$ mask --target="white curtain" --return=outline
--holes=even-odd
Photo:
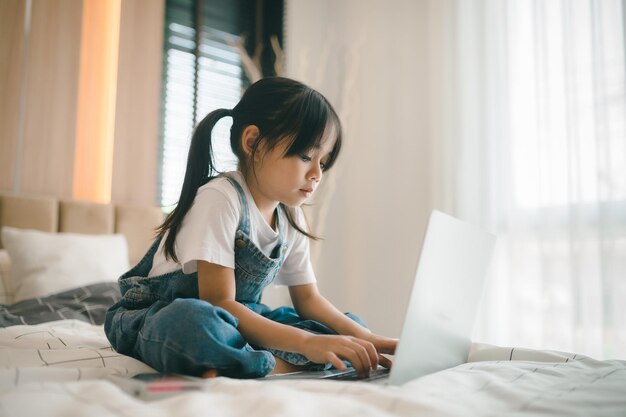
[[[326,239],[315,248],[315,267],[321,290],[340,308],[361,314],[375,331],[398,337],[428,213],[435,207],[498,232],[500,239],[473,340],[502,345],[571,351],[598,357],[626,357],[626,122],[624,48],[624,1],[614,0],[419,0],[318,0],[314,2],[287,1],[286,48],[288,74],[318,88],[335,104],[344,123],[346,145],[337,165],[325,180],[324,199],[310,207],[315,231]]]
[[[435,6],[432,14],[446,24],[435,29],[432,58],[446,67],[432,96],[444,95],[434,102],[444,125],[439,145],[441,187],[437,202],[459,216],[486,225],[500,236],[475,338],[497,344],[561,350],[587,354],[597,358],[626,358],[626,88],[624,2],[620,0],[521,1],[517,0],[463,0]]]

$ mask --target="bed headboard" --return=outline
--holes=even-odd
[[[112,204],[102,204],[90,202],[59,199],[48,197],[15,195],[0,193],[0,227],[5,226],[33,229],[49,232],[63,232],[93,234],[102,234],[119,233],[124,235],[127,239],[129,251],[129,261],[131,265],[136,264],[146,252],[154,238],[155,228],[160,225],[163,220],[163,213],[160,208]],[[0,250],[3,245],[0,239]]]

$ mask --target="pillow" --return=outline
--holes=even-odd
[[[2,227],[2,242],[9,255],[11,262],[10,284],[14,292],[12,301],[17,302],[31,298],[44,297],[62,291],[99,282],[114,281],[122,274],[129,269],[128,248],[125,237],[119,234],[93,235],[66,233],[50,233],[33,230]]]
[[[12,303],[12,293],[13,293],[10,281],[9,273],[10,271],[10,259],[8,254],[6,250],[0,250],[0,304],[4,304],[7,305]]]

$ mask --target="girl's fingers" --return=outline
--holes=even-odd
[[[334,351],[340,358],[349,362],[355,370],[357,374],[361,375],[362,369],[363,369],[363,365],[360,357],[359,359],[359,354],[349,347],[347,346],[340,346]]]
[[[344,360],[350,362],[359,376],[368,376],[371,369],[375,369],[380,365],[387,368],[392,367],[392,361],[386,357],[379,354],[382,353],[393,353],[397,344],[397,339],[381,338],[377,338],[374,343],[370,341],[354,337],[332,337],[325,339],[331,342],[325,345],[327,357],[326,362],[331,364],[336,368],[342,370],[346,370]]]
[[[379,361],[380,365],[388,369],[391,369],[392,365],[392,361],[388,358],[382,355],[379,355]]]
[[[346,346],[341,346],[336,351],[339,357],[350,362],[353,368],[354,368],[358,375],[362,375],[365,368],[359,355],[355,350],[350,347]]]
[[[341,359],[334,353],[330,352],[329,361],[334,367],[340,370],[345,370],[348,368],[347,367]]]
[[[350,361],[359,376],[367,376],[371,368],[371,364],[369,356],[365,348],[359,344],[354,342],[352,342],[343,348],[342,352],[345,358]]]
[[[377,369],[378,365],[378,358],[379,356],[375,346],[370,342],[366,341],[362,339],[355,339],[357,343],[359,343],[364,349],[365,347],[366,352],[369,357],[369,361],[372,369]]]

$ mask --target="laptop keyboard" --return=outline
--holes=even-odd
[[[327,377],[326,379],[345,381],[370,381],[379,379],[387,377],[389,374],[389,369],[385,368],[378,368],[378,369],[371,371],[368,377],[359,377],[354,369],[346,373],[343,373]]]

